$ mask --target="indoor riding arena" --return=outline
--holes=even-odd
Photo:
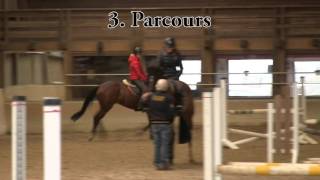
[[[288,180],[320,180],[320,2],[316,0],[194,0],[121,0],[0,0],[0,180]],[[165,93],[173,97],[173,106],[175,112],[174,129],[173,158],[167,168],[158,168],[155,162],[157,142],[153,133],[154,124],[150,117],[151,107],[145,104],[141,107],[142,93],[132,77],[131,56],[138,59],[140,70],[146,74],[147,92],[153,94],[157,92],[156,81],[165,78],[167,62],[179,76],[173,80],[169,78],[169,90]],[[165,143],[172,143],[169,137]]]

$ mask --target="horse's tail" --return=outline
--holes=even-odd
[[[97,87],[93,89],[86,97],[80,111],[77,112],[71,116],[71,119],[74,121],[76,121],[83,115],[87,108],[94,99],[96,97],[96,93],[98,89],[98,87]]]

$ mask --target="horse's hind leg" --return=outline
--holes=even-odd
[[[97,131],[97,128],[100,122],[100,121],[111,108],[112,107],[108,108],[101,109],[95,114],[94,118],[92,132],[91,130],[92,135],[89,139],[89,141],[92,141],[96,135]]]

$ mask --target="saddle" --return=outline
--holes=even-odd
[[[170,91],[172,95],[173,94],[176,100],[176,105],[181,105],[182,101],[181,103],[181,94],[179,92],[178,88],[176,84],[176,80],[172,80],[168,79],[169,85],[169,93]],[[140,96],[141,94],[141,93],[138,87],[130,82],[129,80],[125,79],[123,79],[122,82],[128,89],[129,91],[135,95]]]
[[[123,79],[122,82],[128,89],[131,93],[137,96],[140,96],[141,94],[141,93],[138,87],[130,82],[129,80],[125,79]]]
[[[124,85],[131,87],[135,87],[137,86],[131,83],[131,82],[126,79],[123,79],[122,82]]]

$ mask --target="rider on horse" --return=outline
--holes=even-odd
[[[179,81],[179,77],[180,77],[183,71],[182,59],[180,54],[176,48],[176,46],[175,39],[171,37],[167,37],[164,41],[164,47],[160,54],[158,58],[158,65],[162,74],[160,78],[167,79],[168,79],[170,84],[173,86],[175,92],[174,92],[176,100],[176,105],[177,107],[181,107],[181,95],[174,81]]]
[[[183,71],[182,59],[180,54],[176,48],[175,38],[169,37],[165,39],[164,44],[165,45],[163,49],[160,53],[158,60],[159,61],[158,63],[160,68],[162,72],[162,78],[168,79],[179,80],[179,78],[181,75]]]
[[[143,93],[147,91],[148,89],[147,85],[146,87],[147,76],[142,67],[140,56],[142,52],[142,49],[139,47],[135,47],[133,51],[130,55],[128,59],[129,66],[129,70],[130,74],[129,77],[130,81],[136,85],[139,89],[141,93]]]
[[[139,47],[135,47],[133,51],[133,53],[131,53],[128,59],[129,66],[129,70],[130,74],[129,77],[130,81],[139,89],[140,96],[141,95],[148,91],[148,88],[146,84],[147,80],[147,76],[142,67],[140,56],[142,52],[142,49]],[[142,109],[142,104],[140,99],[136,108],[137,111]]]

